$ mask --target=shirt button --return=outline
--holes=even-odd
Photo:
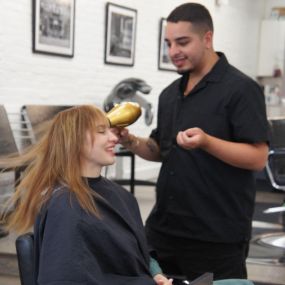
[[[167,197],[170,199],[168,200],[173,200],[175,198],[172,196]]]
[[[171,171],[168,173],[172,176],[174,176],[175,172],[173,171]]]

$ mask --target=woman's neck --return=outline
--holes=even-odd
[[[93,178],[100,177],[101,175],[101,168],[99,167],[83,167],[81,174],[84,177],[88,177]]]

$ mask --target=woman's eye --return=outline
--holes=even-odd
[[[97,131],[97,133],[102,133],[102,134],[106,133],[106,128],[101,127],[103,128],[98,128]]]
[[[99,126],[97,128],[97,133],[103,134],[107,133],[107,132],[109,129],[107,126],[103,125]]]

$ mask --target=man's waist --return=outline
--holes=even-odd
[[[188,240],[193,240],[209,242],[216,242],[229,243],[245,241],[250,238],[251,230],[251,225],[250,221],[246,222],[242,222],[237,220],[231,220],[226,217],[218,219],[213,217],[195,218],[196,217],[186,215],[182,216],[178,214],[164,212],[164,214],[155,215],[150,215],[146,223],[146,231],[148,235],[161,237],[164,236],[170,239],[173,238],[182,238],[179,242],[187,244]]]

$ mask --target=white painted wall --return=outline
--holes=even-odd
[[[264,17],[267,18],[269,18],[271,15],[271,9],[275,7],[285,7],[285,0],[266,0],[265,11]]]
[[[0,104],[4,104],[9,112],[18,112],[21,106],[27,104],[79,104],[94,103],[100,106],[114,85],[121,80],[128,77],[138,77],[147,81],[154,88],[147,99],[152,103],[156,112],[157,99],[161,90],[176,78],[177,74],[173,72],[161,71],[157,70],[159,23],[160,17],[166,17],[174,7],[185,2],[178,0],[112,0],[113,3],[137,9],[138,15],[135,63],[135,67],[124,67],[104,64],[105,5],[107,1],[99,0],[76,0],[75,43],[74,58],[66,58],[32,53],[32,21],[31,0],[0,0]],[[265,0],[229,0],[228,5],[216,6],[214,0],[206,0],[202,1],[195,1],[206,5],[213,16],[215,28],[215,48],[225,52],[230,62],[252,77],[256,74],[259,34],[259,24],[264,15]],[[160,164],[147,162],[137,159],[137,177],[151,178],[156,176]],[[142,117],[130,130],[139,135],[147,135],[154,126],[146,127]],[[129,163],[125,161],[125,172],[127,176]]]

